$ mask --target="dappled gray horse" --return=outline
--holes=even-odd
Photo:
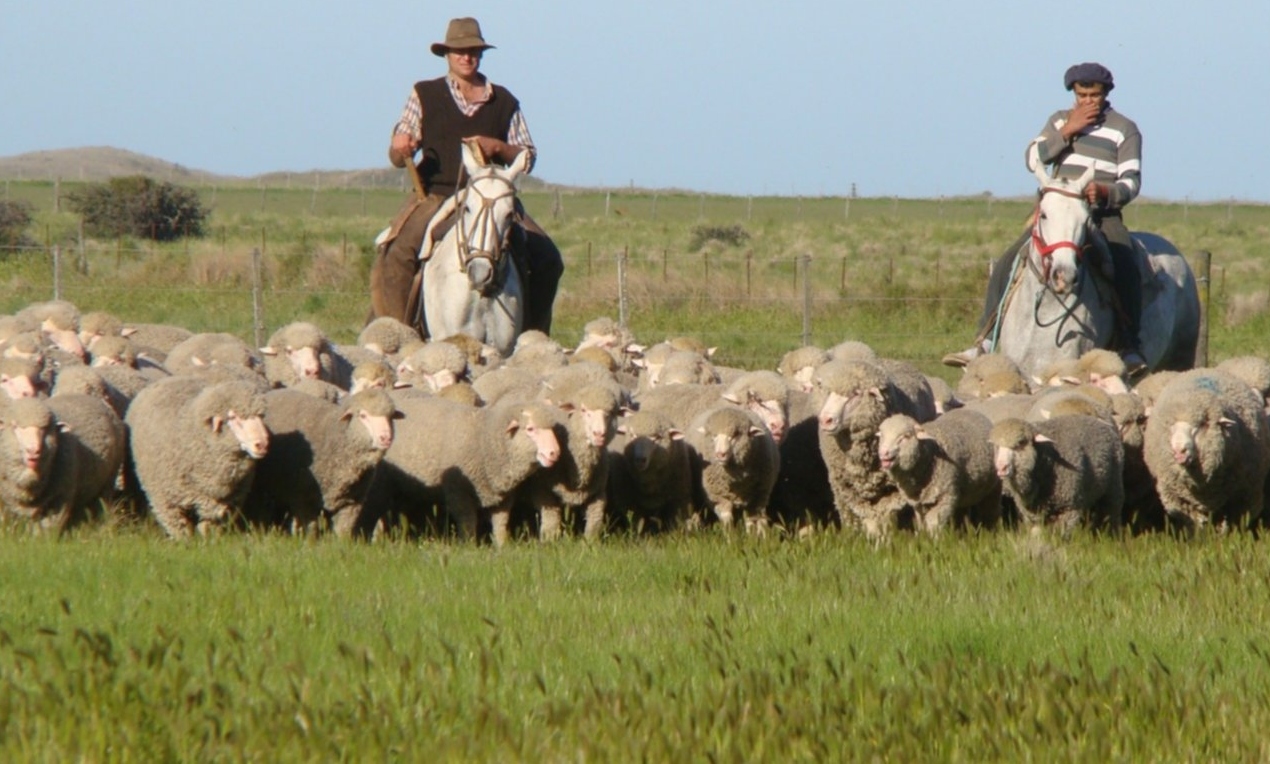
[[[425,235],[421,251],[428,259],[423,268],[424,312],[429,334],[434,341],[458,334],[466,334],[497,349],[506,357],[510,355],[523,325],[523,289],[520,275],[508,251],[508,240],[514,221],[515,181],[526,169],[531,152],[521,152],[509,167],[482,165],[466,143],[462,147],[464,169],[469,179],[439,210]],[[432,239],[433,227],[455,210],[455,224],[427,255]]]
[[[1034,146],[1028,162],[1041,187],[1029,243],[1022,249],[1016,269],[1022,269],[1001,318],[995,350],[1014,360],[1028,376],[1035,376],[1054,361],[1078,357],[1090,349],[1110,346],[1116,323],[1113,291],[1109,283],[1099,283],[1081,261],[1091,214],[1082,191],[1095,172],[1092,167],[1076,180],[1051,179],[1037,160]],[[1154,234],[1132,233],[1140,273],[1144,276],[1140,341],[1142,353],[1150,369],[1188,369],[1194,365],[1200,315],[1196,282],[1184,257],[1170,242]]]

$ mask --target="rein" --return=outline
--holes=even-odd
[[[498,237],[498,221],[493,219],[493,207],[496,202],[510,196],[514,197],[516,190],[512,182],[500,176],[493,175],[486,178],[473,178],[460,190],[456,223],[457,249],[461,268],[465,270],[472,259],[483,258],[488,260],[496,266],[500,264],[507,239],[511,231],[511,225]],[[481,207],[477,210],[472,230],[484,229],[487,235],[483,237],[485,241],[496,241],[496,250],[473,248],[465,219],[468,210],[467,199],[469,194],[474,194],[481,200]],[[489,180],[496,181],[505,186],[505,190],[493,196],[488,196],[475,186],[478,180]],[[488,235],[492,231],[495,235]]]
[[[1055,335],[1055,346],[1061,346],[1062,326],[1068,319],[1072,318],[1079,303],[1080,279],[1079,270],[1070,294],[1071,302],[1067,302],[1050,286],[1049,279],[1051,273],[1053,253],[1062,249],[1072,249],[1079,262],[1082,252],[1081,247],[1073,241],[1065,240],[1052,243],[1046,243],[1040,232],[1039,224],[1040,206],[1039,201],[1033,215],[1031,238],[1032,247],[1041,259],[1042,269],[1038,269],[1030,257],[1027,259],[1029,268],[1040,281],[1042,289],[1037,294],[1033,309],[1033,320],[1036,326],[1043,328],[1058,325]],[[1047,322],[1041,320],[1039,312],[1042,301],[1047,291],[1063,309],[1057,317]],[[1055,193],[1071,198],[1081,198],[1082,194],[1078,192],[1056,187],[1047,187],[1042,189],[1041,193]]]

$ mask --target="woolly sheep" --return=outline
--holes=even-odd
[[[878,454],[881,467],[888,472],[916,514],[917,524],[933,535],[949,528],[970,525],[993,528],[1000,522],[1002,485],[995,468],[993,449],[988,440],[992,424],[984,415],[959,409],[923,424],[904,414],[893,415],[882,422],[878,432]]]
[[[177,345],[193,336],[193,332],[183,327],[165,324],[143,323],[127,323],[124,327],[122,334],[131,340],[138,349],[149,349],[163,357],[157,360],[162,361]]]
[[[37,397],[44,388],[44,381],[41,375],[42,368],[40,364],[31,359],[12,357],[0,357],[0,392],[10,399]]]
[[[524,370],[539,374],[543,374],[551,370],[568,365],[568,357],[564,350],[558,343],[546,338],[527,340],[523,333],[518,340],[516,348],[506,362],[507,366]]]
[[[27,321],[36,326],[46,340],[61,351],[82,360],[87,356],[84,346],[79,337],[79,328],[80,312],[73,304],[60,300],[30,304],[15,314],[19,319]]]
[[[1023,418],[1032,421],[1040,421],[1066,415],[1081,414],[1096,417],[1114,426],[1111,397],[1104,389],[1088,383],[1075,386],[1049,387],[1033,396],[1034,402]]]
[[[543,384],[543,377],[532,371],[514,366],[502,366],[487,373],[473,381],[472,385],[477,395],[489,407],[508,397],[527,399],[536,397]]]
[[[1144,450],[1146,463],[1155,480],[1157,491],[1170,520],[1185,528],[1209,525],[1222,529],[1243,527],[1257,522],[1262,515],[1266,478],[1270,465],[1270,430],[1267,425],[1264,399],[1247,384],[1228,373],[1214,369],[1197,369],[1178,374],[1161,392],[1146,423]]]
[[[266,377],[274,388],[293,385],[303,379],[316,379],[336,383],[342,378],[347,379],[351,367],[336,369],[337,363],[344,360],[335,354],[331,343],[321,329],[309,322],[293,322],[276,330],[270,337],[265,347],[259,348],[259,352],[263,357],[263,367]]]
[[[932,393],[935,411],[937,416],[961,407],[962,403],[957,397],[953,388],[948,382],[941,378],[927,375],[926,379]]]
[[[728,385],[706,384],[679,384],[658,386],[637,396],[640,408],[660,411],[666,414],[677,427],[687,428],[694,418],[705,410],[721,404],[730,404],[749,410],[758,416],[778,444],[782,441],[788,429],[790,390],[784,378],[772,371],[751,371],[741,375]]]
[[[719,384],[721,380],[714,365],[702,354],[692,351],[675,351],[666,357],[657,379],[656,386],[664,386],[678,384]]]
[[[816,368],[830,359],[829,354],[823,349],[813,346],[805,346],[785,353],[777,367],[777,371],[794,385],[805,392],[811,392],[813,388],[813,375]]]
[[[568,510],[582,511],[584,519],[584,537],[596,539],[604,528],[609,464],[607,449],[613,438],[623,392],[616,382],[579,379],[576,384],[565,384],[566,380],[557,377],[554,384],[544,388],[540,394],[542,399],[565,413],[564,425],[560,434],[560,455],[555,464],[533,473],[525,483],[523,493],[539,511],[539,532],[541,540],[550,541],[560,537],[562,516]]]
[[[277,389],[266,394],[264,422],[271,435],[267,454],[259,461],[244,512],[250,522],[287,527],[294,533],[315,532],[327,522],[338,536],[350,536],[359,521],[373,473],[393,440],[393,422],[401,416],[385,390],[369,389],[347,397],[341,404],[332,404],[293,389]]]
[[[1146,465],[1144,452],[1145,428],[1147,419],[1142,400],[1130,392],[1111,395],[1113,419],[1123,445],[1125,454],[1124,469],[1125,500],[1123,517],[1133,531],[1162,530],[1165,524],[1164,512],[1157,493],[1154,480]]]
[[[632,373],[637,370],[636,360],[641,357],[645,348],[637,343],[633,334],[628,328],[622,326],[611,318],[603,317],[588,322],[583,329],[583,336],[574,353],[580,353],[593,349],[602,350],[612,363],[612,370],[619,370]]]
[[[357,345],[381,356],[393,357],[398,356],[403,348],[409,343],[420,339],[418,332],[410,326],[395,318],[385,316],[376,318],[368,323],[361,331],[357,339]]]
[[[487,408],[473,408],[437,398],[412,398],[397,402],[403,417],[376,479],[385,481],[391,506],[376,509],[381,513],[390,508],[409,517],[411,508],[440,500],[464,539],[476,539],[479,521],[490,520],[494,544],[502,547],[508,539],[508,524],[512,502],[520,485],[537,469],[554,465],[561,455],[556,431],[561,425],[561,412],[543,403],[507,399]]]
[[[453,344],[441,342],[427,342],[401,360],[396,369],[398,383],[404,383],[436,393],[448,386],[467,379],[468,360],[463,351]]]
[[[879,358],[875,350],[864,342],[853,340],[846,340],[828,349],[828,360],[841,360],[845,361],[854,360],[876,362]]]
[[[124,457],[125,441],[122,424],[103,401],[86,396],[67,396],[56,401],[27,398],[0,402],[0,506],[8,513],[28,519],[40,530],[61,532],[82,518],[84,508],[111,494]]]
[[[265,399],[259,388],[243,381],[212,383],[198,377],[178,376],[155,382],[140,393],[130,407],[125,421],[130,428],[134,470],[156,520],[171,538],[188,538],[195,530],[204,535],[226,525],[240,513],[258,460],[266,455],[270,436],[263,422]]]
[[[1016,363],[1005,356],[997,353],[989,353],[973,359],[964,367],[963,375],[956,385],[957,396],[964,401],[989,397],[994,394],[1011,393],[1023,394],[1030,392],[1029,383]]]
[[[1081,381],[1102,388],[1110,394],[1128,393],[1129,389],[1125,380],[1127,369],[1123,359],[1118,353],[1106,349],[1096,348],[1085,353],[1078,359],[1078,367]]]
[[[1246,383],[1266,401],[1270,412],[1270,361],[1256,356],[1239,356],[1222,361],[1215,368],[1230,374]]]
[[[79,322],[79,338],[84,348],[91,352],[98,340],[108,337],[124,338],[124,324],[120,319],[109,313],[102,311],[92,311],[81,314]]]
[[[468,377],[473,380],[501,366],[504,359],[497,349],[490,345],[481,342],[466,334],[457,334],[445,338],[441,341],[454,345],[464,352],[468,360]]]
[[[1154,371],[1138,381],[1133,388],[1132,392],[1142,400],[1146,415],[1150,417],[1156,401],[1163,389],[1182,372],[1170,370]]]
[[[168,352],[164,366],[173,374],[195,371],[211,366],[241,367],[257,373],[263,373],[264,364],[261,354],[236,336],[226,333],[202,333],[193,335],[175,346]]]
[[[650,411],[628,412],[616,427],[617,434],[610,447],[610,478],[608,488],[608,507],[610,514],[619,519],[629,518],[636,530],[665,531],[686,526],[693,512],[693,481],[690,455],[684,434],[664,415]]]
[[[779,448],[758,417],[751,412],[731,406],[718,406],[700,414],[689,427],[688,440],[699,461],[700,481],[705,504],[709,506],[723,526],[730,527],[734,521],[742,521],[746,531],[762,535],[768,528],[767,505],[779,471]]]
[[[822,405],[818,420],[820,452],[827,469],[836,509],[843,524],[861,526],[868,535],[875,538],[885,536],[897,523],[904,503],[895,484],[880,467],[877,452],[877,428],[886,417],[899,413],[908,414],[922,422],[932,417],[922,416],[896,387],[887,373],[877,365],[862,361],[830,361],[817,369],[814,380]]]
[[[1123,474],[1124,452],[1118,434],[1112,426],[1097,418],[1080,415],[1070,415],[1035,423],[1017,419],[1008,419],[993,425],[988,438],[995,448],[996,470],[1025,523],[1036,529],[1045,525],[1055,525],[1065,533],[1080,525],[1094,529],[1117,529],[1121,524],[1124,499]]]

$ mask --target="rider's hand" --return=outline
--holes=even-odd
[[[391,149],[406,158],[411,158],[418,149],[418,143],[412,136],[403,133],[393,134],[391,141]]]
[[[1084,194],[1087,202],[1092,206],[1101,206],[1105,203],[1109,196],[1109,187],[1105,184],[1094,182],[1089,182],[1084,189]]]
[[[1061,131],[1064,137],[1069,140],[1085,128],[1097,122],[1101,112],[1101,105],[1094,103],[1082,103],[1075,106],[1071,109]]]

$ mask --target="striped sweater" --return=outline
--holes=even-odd
[[[1107,210],[1118,210],[1131,202],[1139,194],[1141,177],[1141,135],[1135,123],[1106,104],[1100,121],[1087,127],[1075,136],[1070,143],[1061,138],[1060,130],[1067,120],[1068,110],[1062,110],[1055,113],[1048,119],[1040,134],[1032,143],[1037,144],[1040,161],[1046,165],[1057,165],[1055,177],[1073,179],[1078,178],[1091,164],[1095,169],[1095,182],[1111,184],[1107,205]]]

